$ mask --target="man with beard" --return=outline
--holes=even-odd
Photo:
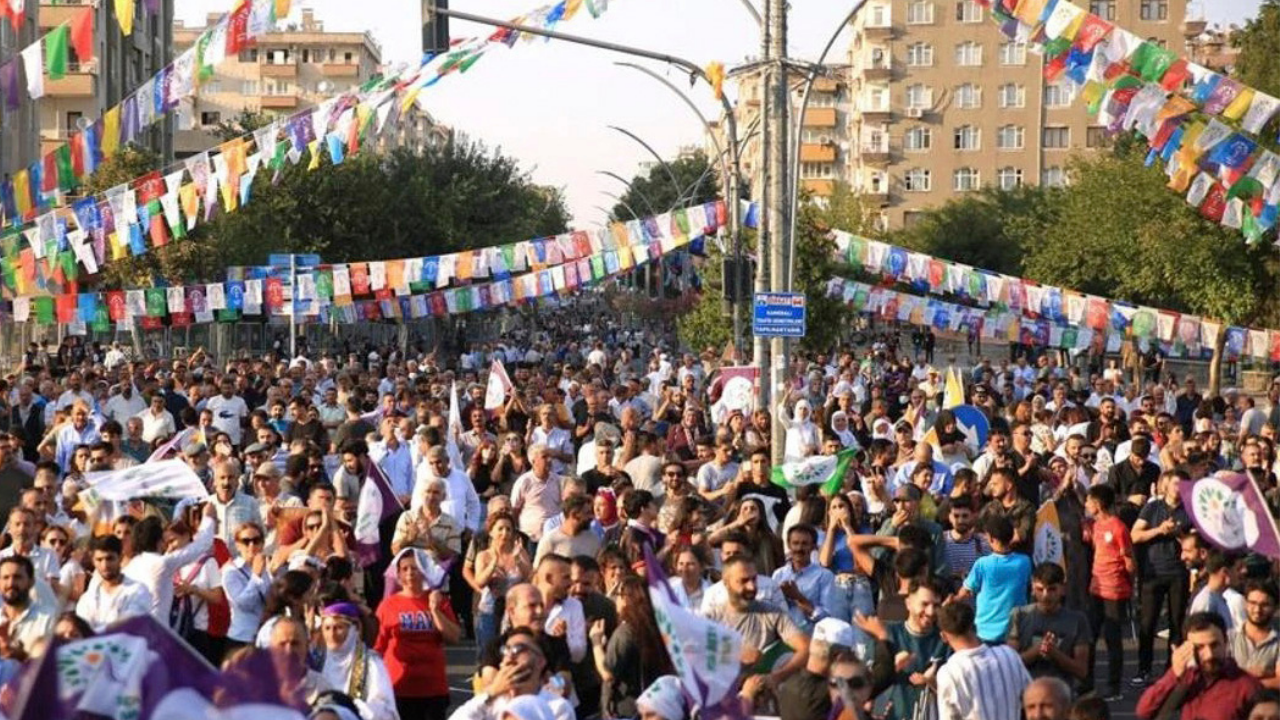
[[[1262,687],[1257,679],[1240,668],[1230,656],[1224,621],[1215,613],[1193,613],[1184,625],[1187,640],[1174,650],[1170,667],[1161,678],[1144,692],[1136,708],[1136,716],[1142,720],[1177,717],[1183,720],[1234,720],[1240,717],[1252,698]]]
[[[1277,663],[1280,659],[1280,638],[1274,621],[1277,608],[1278,590],[1272,581],[1251,580],[1245,588],[1245,621],[1241,627],[1231,630],[1228,636],[1231,655],[1238,665],[1261,682],[1264,687],[1274,690],[1280,687],[1280,679],[1276,675]],[[4,581],[3,566],[0,564],[0,582]]]
[[[1052,677],[1060,679],[1073,688],[1088,675],[1089,650],[1092,636],[1088,620],[1084,613],[1066,608],[1063,603],[1066,575],[1059,565],[1046,562],[1037,566],[1032,577],[1032,594],[1034,603],[1014,609],[1010,622],[1007,643],[1019,652],[1032,678]]]
[[[899,720],[916,717],[917,704],[928,687],[933,684],[938,668],[949,656],[951,651],[945,643],[937,626],[937,613],[946,594],[935,579],[911,581],[906,597],[907,617],[906,621],[883,624],[878,618],[855,615],[855,625],[877,640],[874,666],[873,697],[877,697],[876,715],[884,720]]]
[[[963,495],[952,499],[949,512],[951,529],[944,533],[944,555],[951,576],[958,582],[963,583],[974,564],[978,559],[991,553],[991,548],[986,539],[976,532],[974,500],[970,495]]]
[[[750,666],[766,665],[757,669],[768,676],[770,684],[774,686],[804,668],[808,660],[809,639],[792,621],[784,609],[757,600],[757,572],[755,562],[747,556],[738,556],[725,563],[723,579],[729,600],[728,604],[712,606],[705,617],[735,630],[743,635],[743,664]],[[781,641],[795,652],[790,659],[776,667],[767,667],[768,649]]]
[[[1031,503],[1019,496],[1016,485],[1016,475],[1011,468],[998,467],[993,469],[986,486],[987,492],[991,499],[982,509],[978,518],[979,526],[986,527],[992,517],[1006,517],[1013,526],[1015,532],[1010,547],[1015,552],[1030,555],[1033,540],[1036,509]]]
[[[51,636],[56,617],[55,609],[41,602],[37,602],[32,591],[34,584],[34,567],[29,559],[23,556],[10,556],[0,560],[0,599],[4,600],[0,610],[7,633],[9,649],[8,657],[18,660],[25,659],[32,651],[37,649]]]

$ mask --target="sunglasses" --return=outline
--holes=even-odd
[[[252,536],[250,537],[245,537],[237,538],[237,542],[241,544],[251,545],[262,544],[265,539],[261,536]]]
[[[860,690],[866,688],[869,683],[867,677],[860,675],[856,675],[848,678],[831,678],[827,681],[830,687],[837,688],[844,686],[851,690]]]
[[[516,643],[502,646],[500,649],[500,653],[503,658],[514,658],[524,653],[529,652],[541,655],[541,653],[535,646],[525,643]]]
[[[46,544],[55,546],[60,545],[67,545],[67,540],[62,538],[54,537],[50,537],[45,540]]]

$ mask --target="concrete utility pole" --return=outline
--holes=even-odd
[[[788,116],[790,107],[787,56],[787,15],[786,0],[766,0],[767,50],[766,61],[770,115],[767,124],[770,128],[771,142],[765,158],[765,182],[769,187],[767,219],[770,239],[770,284],[773,292],[787,292],[791,290],[787,271],[790,240],[789,151],[790,137]],[[776,407],[778,399],[784,398],[789,358],[789,341],[783,337],[770,340],[769,389],[769,404]],[[781,420],[775,411],[772,454],[775,465],[782,462],[785,434]]]
[[[761,25],[761,57],[764,64],[760,74],[761,120],[761,156],[764,162],[760,186],[750,188],[752,195],[759,198],[760,215],[757,232],[757,260],[754,289],[755,294],[768,292],[771,286],[769,272],[769,251],[773,241],[770,224],[773,210],[770,201],[772,191],[768,166],[774,133],[771,121],[774,102],[770,82],[771,74],[767,65],[771,47],[772,23],[770,19],[775,11],[774,0],[764,0],[764,21]],[[757,407],[767,408],[772,398],[769,357],[770,345],[764,338],[753,335],[752,365],[760,369],[758,401]],[[751,306],[754,314],[754,301]]]

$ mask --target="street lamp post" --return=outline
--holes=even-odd
[[[622,127],[618,126],[610,125],[609,129],[616,131],[628,137],[643,147],[655,160],[662,168],[670,181],[677,198],[682,192],[682,191],[671,167],[651,145],[638,135]]]
[[[614,172],[603,170],[597,170],[596,174],[607,176],[620,182],[626,187],[629,192],[634,192],[639,199],[644,203],[647,210],[653,215],[658,214],[653,205],[644,194],[634,187],[633,182],[627,180],[622,176]]]

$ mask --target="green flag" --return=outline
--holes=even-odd
[[[105,303],[99,302],[95,305],[94,316],[91,325],[92,329],[97,332],[106,332],[110,330],[110,320],[108,308]]]
[[[54,323],[54,302],[53,298],[47,297],[38,297],[33,300],[36,322],[41,325],[49,325]]]
[[[72,160],[70,145],[62,144],[54,151],[58,185],[59,189],[64,192],[72,192],[78,184],[75,175]]]
[[[858,449],[848,448],[833,456],[812,456],[800,461],[787,463],[773,468],[771,479],[774,484],[787,489],[793,489],[801,486],[821,484],[820,493],[829,496],[840,491],[849,465]]]
[[[153,318],[162,317],[166,314],[167,304],[166,291],[162,288],[151,288],[145,290],[145,298],[146,312],[147,316]]]
[[[45,36],[45,62],[47,74],[51,80],[57,80],[66,76],[69,56],[69,45],[70,25],[64,24],[55,28]]]

